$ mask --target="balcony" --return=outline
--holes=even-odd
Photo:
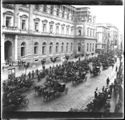
[[[18,28],[16,27],[11,26],[5,27],[7,26],[2,26],[2,31],[4,32],[11,33],[15,33],[19,32]]]

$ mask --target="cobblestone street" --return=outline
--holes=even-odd
[[[35,96],[35,94],[34,90],[32,90],[26,93],[29,100],[29,104],[27,108],[22,109],[19,111],[69,111],[70,108],[81,108],[86,107],[87,104],[93,99],[94,95],[94,91],[98,86],[98,90],[101,91],[102,87],[105,86],[106,86],[106,80],[108,76],[111,84],[113,82],[115,77],[116,77],[115,69],[116,65],[119,66],[119,59],[117,64],[116,62],[114,68],[110,67],[106,70],[102,71],[100,75],[96,77],[91,77],[90,74],[87,74],[87,81],[75,87],[73,87],[71,83],[67,83],[69,90],[67,95],[62,95],[58,98],[55,99],[48,102],[47,103],[43,102],[42,97]],[[40,83],[36,83],[38,84],[42,84],[44,81],[43,79]]]

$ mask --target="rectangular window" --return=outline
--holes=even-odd
[[[88,53],[89,46],[88,42],[87,45],[87,51]]]
[[[71,42],[71,52],[72,50],[73,44]]]
[[[67,28],[67,36],[69,33],[69,28]]]
[[[71,15],[71,19],[73,22],[73,15]]]
[[[56,26],[56,34],[59,34],[59,26]]]
[[[54,6],[52,5],[51,4],[50,10],[50,14],[53,15]]]
[[[35,22],[35,31],[37,31],[38,33],[39,29],[38,31],[38,26],[39,26],[37,22]]]
[[[43,12],[47,12],[47,5],[44,5],[43,8]]]
[[[90,53],[91,51],[91,42],[90,44]]]
[[[11,25],[11,17],[6,17],[6,27],[10,27]]]
[[[69,13],[67,13],[67,19],[69,19]]]
[[[39,10],[39,5],[35,5],[35,10]]]
[[[64,34],[64,26],[62,26],[62,34]]]
[[[91,28],[90,30],[90,38],[91,36]]]
[[[46,24],[43,24],[43,32],[46,32]]]
[[[63,52],[63,44],[61,47],[61,52]]]
[[[71,35],[73,35],[73,28],[71,28]]]
[[[26,20],[22,20],[22,30],[26,30]]]
[[[57,9],[56,14],[58,17],[59,15],[59,9]]]
[[[37,47],[35,45],[34,50],[34,54],[37,54]]]
[[[87,36],[89,36],[89,28],[87,28]]]
[[[94,50],[94,42],[93,44],[93,52]]]
[[[66,12],[62,11],[62,18],[64,18],[64,13]]]
[[[93,37],[95,37],[95,30],[93,30]]]
[[[53,25],[50,25],[50,33],[53,33]]]

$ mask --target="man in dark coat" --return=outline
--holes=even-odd
[[[110,81],[108,76],[107,81],[107,86],[108,86]]]

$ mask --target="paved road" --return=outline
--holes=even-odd
[[[94,95],[94,91],[97,86],[100,92],[101,88],[106,85],[106,80],[109,76],[111,83],[113,82],[115,77],[116,77],[115,68],[116,64],[113,69],[110,67],[106,70],[102,71],[100,75],[96,77],[91,77],[90,74],[87,75],[88,77],[87,81],[75,87],[72,86],[71,83],[68,83],[67,85],[69,89],[68,93],[67,95],[63,95],[58,98],[46,103],[43,102],[42,97],[36,97],[34,92],[33,90],[27,93],[27,96],[29,100],[29,104],[27,108],[22,109],[19,111],[67,111],[71,108],[83,108],[82,106],[86,107],[86,106],[91,99],[93,99]],[[118,64],[117,65],[118,67]]]

